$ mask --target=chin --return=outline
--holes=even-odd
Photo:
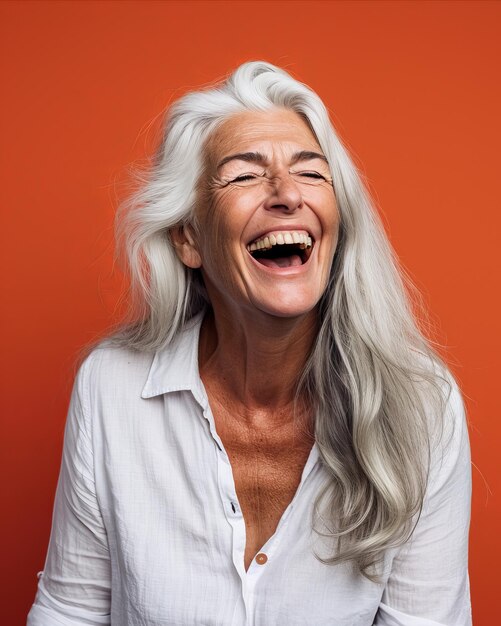
[[[318,304],[319,298],[294,297],[285,298],[279,295],[271,301],[256,301],[253,303],[255,307],[263,312],[275,317],[284,318],[298,318],[306,316],[314,310]]]

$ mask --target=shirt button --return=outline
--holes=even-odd
[[[260,553],[256,555],[255,560],[259,565],[263,565],[267,562],[268,558],[266,554],[264,553]]]

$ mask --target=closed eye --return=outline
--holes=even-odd
[[[256,174],[252,174],[248,173],[249,174],[243,174],[238,176],[230,181],[231,182],[243,182],[255,179],[257,176]]]
[[[304,172],[300,172],[296,173],[303,177],[317,179],[322,180],[326,180],[324,176],[317,172],[313,171],[305,171]]]

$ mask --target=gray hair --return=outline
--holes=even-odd
[[[297,112],[309,125],[329,163],[340,216],[340,235],[327,290],[319,305],[320,330],[298,386],[315,408],[315,438],[330,480],[316,500],[313,524],[318,533],[335,541],[331,557],[317,557],[330,565],[350,560],[369,578],[377,579],[376,567],[385,549],[404,543],[409,537],[422,506],[428,475],[432,426],[440,422],[445,403],[444,382],[447,371],[420,330],[413,314],[408,282],[398,264],[359,173],[336,134],[324,104],[314,92],[281,69],[264,62],[251,62],[241,65],[226,81],[206,90],[186,94],[170,108],[164,136],[145,183],[118,211],[118,238],[130,269],[134,321],[115,340],[141,350],[153,350],[167,344],[180,330],[185,321],[208,306],[199,272],[185,267],[178,258],[169,237],[169,230],[193,220],[197,188],[203,169],[204,147],[218,126],[231,115],[245,110],[264,111],[277,106]]]

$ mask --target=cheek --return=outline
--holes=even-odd
[[[252,209],[257,205],[249,193],[243,193],[240,189],[228,187],[217,192],[203,214],[203,218],[199,220],[201,249],[206,259],[232,253],[232,248],[240,245],[245,227],[252,214]]]
[[[334,242],[337,240],[340,223],[340,215],[335,197],[331,188],[320,188],[316,190],[319,193],[312,193],[308,195],[304,195],[305,202],[312,207],[320,223],[324,237],[330,237]]]
[[[330,230],[331,230],[334,248],[336,247],[339,236],[340,226],[340,217],[336,207],[335,210],[335,216],[331,223]]]
[[[322,225],[323,237],[328,245],[324,250],[324,254],[328,255],[330,263],[332,263],[338,244],[340,233],[340,215],[335,201],[331,198],[329,198],[329,202],[324,205],[326,209],[320,217],[321,225]]]
[[[329,208],[326,212],[325,218],[328,230],[333,234],[333,238],[337,240],[340,222],[340,215],[338,206],[334,195],[331,193],[328,197],[326,204]]]
[[[198,235],[199,249],[201,254],[203,267],[207,268],[218,262],[218,258],[227,245],[227,228],[224,217],[225,215],[224,207],[219,203],[210,202],[199,211],[198,224]]]
[[[227,285],[231,284],[231,278],[235,266],[234,257],[238,252],[237,248],[239,244],[242,231],[235,219],[231,219],[231,213],[235,208],[219,202],[217,207],[211,207],[199,224],[199,248],[201,255],[203,272],[209,280]]]

